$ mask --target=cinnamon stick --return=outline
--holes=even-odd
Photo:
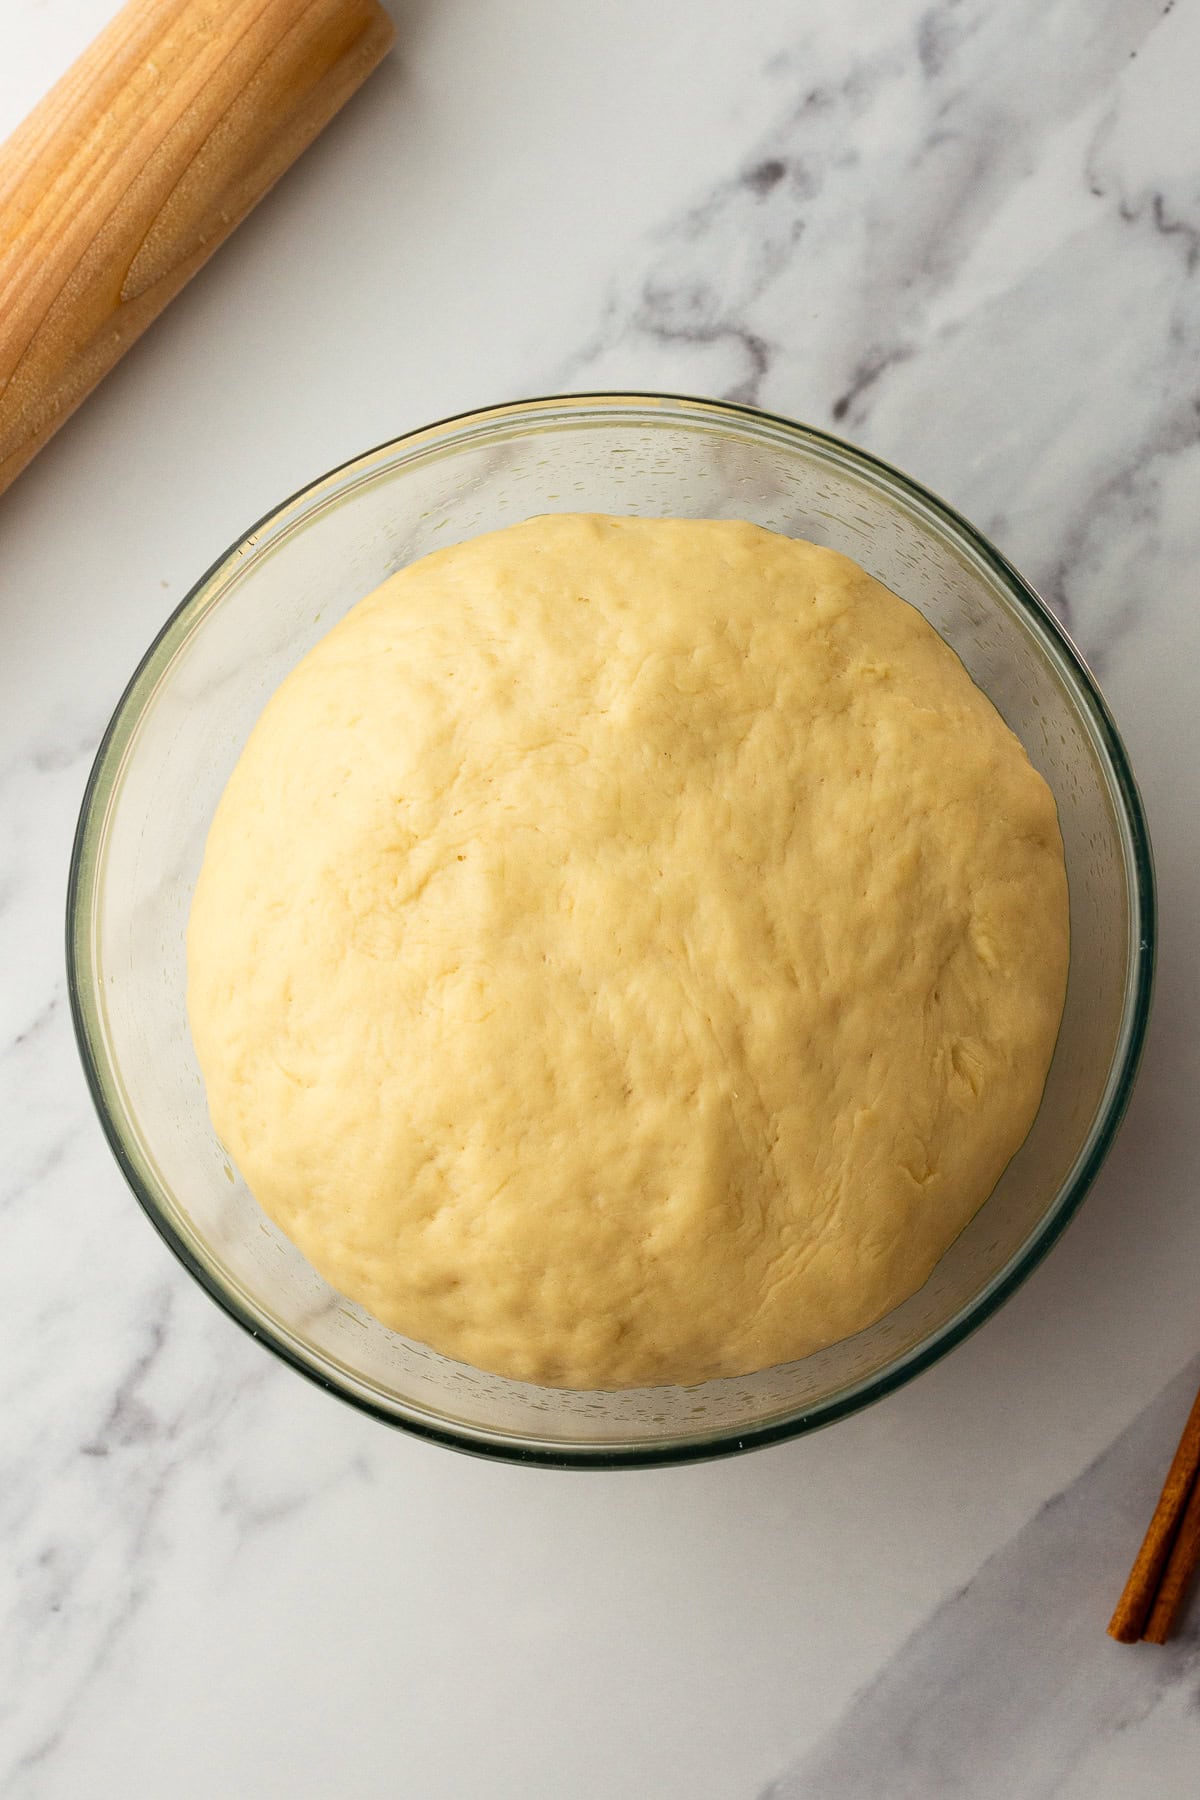
[[[1197,1487],[1197,1473],[1200,1468],[1200,1397],[1197,1393],[1148,1530],[1108,1628],[1109,1635],[1121,1643],[1137,1642],[1145,1632],[1189,1506]],[[1180,1584],[1175,1606],[1176,1610],[1187,1584],[1188,1571],[1181,1565],[1176,1577]],[[1195,1508],[1200,1528],[1200,1501]]]
[[[1171,1633],[1200,1561],[1200,1478],[1193,1482],[1190,1498],[1171,1551],[1143,1637],[1145,1641],[1163,1645]]]

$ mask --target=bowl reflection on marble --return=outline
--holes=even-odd
[[[389,1423],[466,1450],[544,1464],[612,1467],[709,1457],[773,1441],[831,1422],[893,1389],[953,1346],[1013,1292],[1072,1216],[1105,1155],[1128,1098],[1147,1019],[1153,963],[1153,874],[1144,817],[1124,750],[1092,677],[1037,596],[974,529],[904,476],[830,436],[743,407],[670,397],[596,395],[521,402],[449,420],[370,451],[286,501],[216,563],[174,614],[136,672],[103,739],[84,799],[72,866],[68,906],[68,961],[74,1018],[88,1079],[109,1141],[140,1203],[186,1266],[237,1320],[303,1373]],[[183,935],[212,811],[260,709],[288,670],[351,605],[400,567],[434,549],[537,513],[556,511],[741,518],[840,549],[920,610],[950,643],[1025,746],[1057,798],[1070,884],[1072,949],[1065,1013],[1041,1108],[1030,1135],[990,1197],[920,1291],[867,1331],[797,1363],[693,1387],[600,1393],[538,1389],[455,1363],[392,1332],[330,1288],[261,1212],[229,1164],[211,1128],[186,1021]]]

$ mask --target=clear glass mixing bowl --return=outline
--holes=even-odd
[[[465,1450],[553,1465],[618,1466],[703,1458],[755,1446],[826,1424],[893,1389],[957,1343],[1016,1288],[1073,1215],[1105,1155],[1128,1098],[1149,1010],[1154,944],[1153,868],[1143,812],[1123,747],[1091,675],[1037,596],[973,528],[899,472],[822,433],[737,406],[662,396],[597,395],[532,400],[452,419],[370,451],[286,501],[216,563],[170,619],[133,677],[102,742],[82,806],[68,895],[68,963],[74,1019],[88,1079],[110,1144],[143,1208],[182,1261],[231,1315],[300,1371],[385,1421]],[[1056,796],[1070,878],[1072,950],[1065,1014],[1041,1109],[1029,1137],[989,1199],[919,1292],[869,1330],[798,1363],[693,1387],[569,1393],[519,1384],[450,1361],[393,1333],[330,1288],[258,1209],[213,1136],[185,1019],[184,930],[212,810],[262,705],[288,670],[347,608],[401,566],[433,549],[531,515],[559,510],[740,518],[837,547],[918,608],[948,640],[1024,744]]]

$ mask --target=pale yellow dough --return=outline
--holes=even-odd
[[[557,515],[469,541],[406,568],[360,604],[297,666],[266,707],[216,812],[189,924],[190,1020],[215,1127],[260,1203],[334,1286],[402,1333],[491,1372],[574,1388],[689,1382],[795,1359],[865,1327],[916,1289],[988,1194],[1033,1121],[1060,1020],[1068,956],[1067,890],[1054,802],[1017,741],[923,617],[838,554],[743,524]]]

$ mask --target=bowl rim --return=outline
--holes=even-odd
[[[110,1149],[133,1194],[159,1234],[196,1281],[242,1328],[304,1377],[376,1419],[424,1440],[489,1459],[559,1468],[617,1468],[673,1465],[716,1458],[788,1440],[842,1419],[895,1391],[940,1360],[996,1312],[1044,1258],[1076,1213],[1105,1159],[1128,1105],[1145,1041],[1153,990],[1157,942],[1157,899],[1152,850],[1143,802],[1120,733],[1086,660],[1044,600],[984,535],[941,497],[887,461],[830,432],[755,406],[655,390],[587,390],[531,397],[453,414],[400,434],[341,462],[291,493],[241,534],[201,575],[158,630],[126,684],[103,733],[84,790],[71,851],[66,900],[66,969],[71,1017],[88,1088]],[[874,486],[900,490],[973,549],[1066,665],[1107,759],[1130,869],[1128,958],[1122,1022],[1104,1094],[1089,1128],[1092,1141],[1028,1236],[1006,1264],[952,1318],[882,1368],[808,1407],[756,1426],[658,1442],[577,1444],[461,1424],[411,1405],[398,1413],[309,1360],[269,1314],[256,1310],[223,1284],[161,1209],[142,1176],[107,1098],[100,1047],[89,1025],[86,1002],[97,986],[90,948],[92,849],[100,838],[129,735],[141,714],[134,701],[162,645],[194,610],[217,574],[250,550],[261,533],[294,508],[354,469],[424,439],[515,422],[523,415],[620,411],[624,407],[662,420],[667,411],[781,431],[791,439],[833,451]]]

